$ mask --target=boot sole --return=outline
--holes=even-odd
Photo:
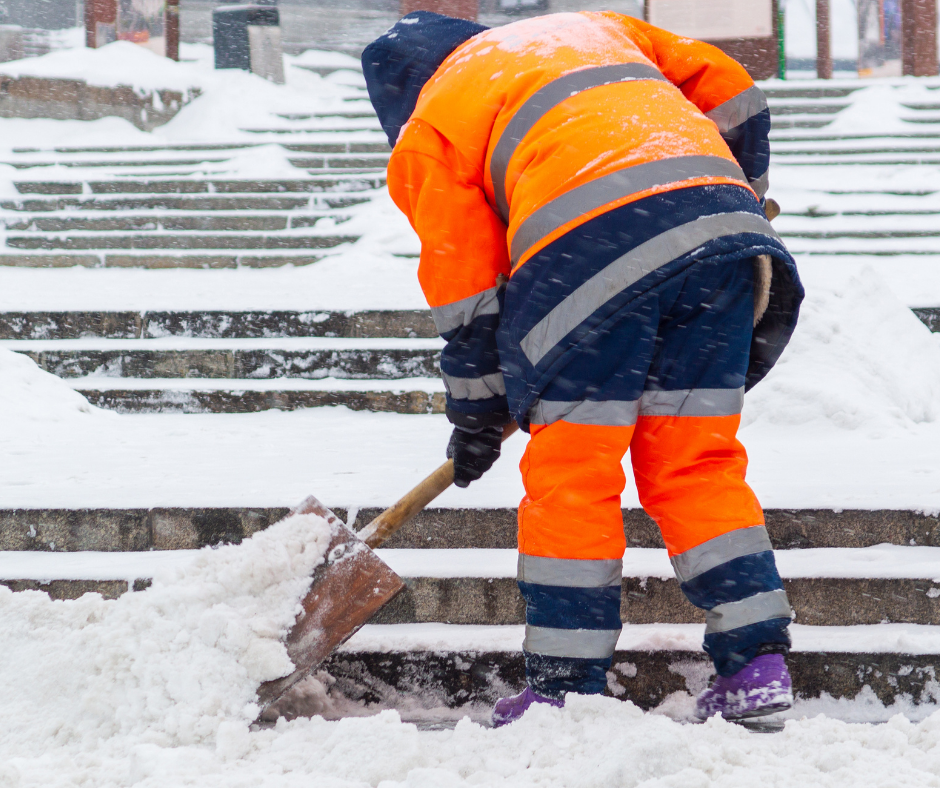
[[[733,721],[747,720],[772,714],[788,710],[792,707],[792,702],[787,701],[783,701],[769,704],[737,715],[730,715],[723,717],[729,721]]]

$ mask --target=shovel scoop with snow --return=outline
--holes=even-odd
[[[453,460],[448,460],[423,481],[356,534],[314,496],[306,498],[290,515],[316,514],[326,519],[331,527],[331,538],[322,563],[315,570],[309,590],[302,601],[302,610],[287,638],[286,647],[295,669],[290,675],[261,685],[258,694],[262,713],[296,683],[305,677],[330,655],[333,650],[349,638],[379,610],[406,587],[402,579],[371,550],[377,548],[454,482]],[[503,430],[503,441],[518,429],[514,421]]]

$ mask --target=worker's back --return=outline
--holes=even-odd
[[[440,133],[472,166],[483,171],[486,197],[507,224],[514,267],[564,232],[606,210],[667,188],[713,183],[740,183],[745,179],[716,127],[658,68],[663,58],[661,31],[625,16],[605,13],[565,13],[525,20],[481,33],[455,50],[428,82],[395,150],[396,156],[427,153],[427,136]],[[558,198],[590,183],[565,205]],[[750,81],[742,68],[725,81]],[[604,177],[618,172],[616,183]]]

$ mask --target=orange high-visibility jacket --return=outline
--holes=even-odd
[[[673,35],[636,19],[611,12],[552,14],[481,32],[456,48],[427,81],[395,144],[387,172],[391,196],[410,221],[423,243],[418,276],[441,333],[449,343],[442,359],[450,419],[477,425],[491,411],[505,419],[505,386],[510,385],[509,407],[519,420],[569,352],[581,349],[621,295],[645,276],[706,246],[716,255],[770,254],[791,283],[785,319],[776,321],[772,349],[759,360],[764,375],[790,337],[801,292],[792,260],[763,215],[759,201],[767,187],[769,113],[763,95],[740,64],[710,45]],[[542,298],[555,281],[572,296],[604,278],[604,272],[566,270],[560,283],[557,260],[545,274],[534,262],[527,280],[519,275],[536,256],[550,254],[555,241],[625,206],[635,206],[634,222],[648,203],[656,221],[670,223],[661,195],[696,188],[696,214],[645,240],[641,275],[608,281],[608,293],[579,299]],[[758,122],[757,144],[737,160],[728,145],[753,132]],[[494,324],[474,334],[474,323],[496,315],[501,339],[497,354]],[[736,207],[715,208],[712,187],[721,187]],[[511,276],[502,319],[498,275]],[[622,255],[640,246],[625,240]],[[502,378],[511,369],[514,383]]]

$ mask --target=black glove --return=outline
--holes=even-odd
[[[446,456],[454,461],[454,482],[458,488],[466,488],[471,482],[480,478],[493,464],[500,455],[501,449],[502,427],[487,427],[471,430],[459,427],[455,427],[447,447]]]

